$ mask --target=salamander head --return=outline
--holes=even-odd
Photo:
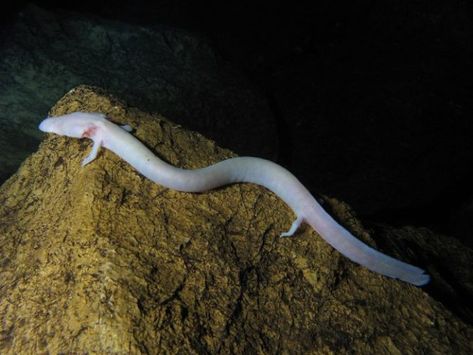
[[[106,121],[105,115],[98,113],[75,112],[70,114],[54,117],[49,117],[43,120],[39,125],[39,129],[44,132],[48,132],[75,138],[81,138],[86,137],[90,138],[94,135],[99,123]]]

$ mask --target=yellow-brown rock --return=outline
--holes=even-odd
[[[289,208],[274,195],[261,187],[249,184],[238,184],[199,194],[175,192],[149,181],[110,151],[102,150],[95,161],[83,168],[79,165],[91,147],[91,141],[48,135],[39,148],[0,189],[0,354],[81,353],[153,354],[162,353],[342,353],[373,354],[466,353],[472,350],[473,329],[419,288],[380,276],[352,263],[330,247],[308,226],[292,238],[279,239],[279,234],[290,226],[294,217]],[[50,112],[53,116],[79,110],[105,112],[117,122],[135,127],[134,134],[160,157],[174,165],[186,168],[202,167],[234,155],[196,133],[187,131],[158,115],[151,115],[127,107],[99,90],[82,86],[68,93]],[[328,200],[341,221],[367,242],[373,244],[369,234],[342,204]]]

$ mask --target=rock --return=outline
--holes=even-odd
[[[91,146],[90,141],[48,135],[39,148],[0,189],[0,353],[303,353],[307,352],[336,353],[471,353],[473,328],[419,288],[378,275],[350,262],[327,244],[309,227],[304,228],[293,238],[280,239],[277,235],[290,226],[294,215],[284,203],[264,188],[249,184],[238,184],[198,194],[176,192],[150,182],[110,151],[103,150],[94,162],[82,168],[80,163]],[[132,125],[135,135],[162,158],[174,165],[186,168],[201,167],[235,155],[197,133],[186,130],[159,115],[150,115],[125,105],[98,89],[83,86],[75,89],[62,98],[51,111],[54,116],[77,110],[104,112],[119,123]],[[373,238],[345,205],[327,198],[325,204],[351,230],[369,244],[375,245]]]

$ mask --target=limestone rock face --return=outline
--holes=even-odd
[[[249,184],[238,184],[199,194],[175,192],[149,181],[110,151],[102,150],[97,159],[82,169],[80,163],[91,147],[91,141],[48,135],[39,148],[0,189],[0,352],[8,354],[29,353],[328,353],[467,353],[472,350],[473,329],[421,289],[378,275],[350,262],[327,244],[309,227],[304,228],[293,238],[279,239],[279,234],[290,226],[294,215],[283,202],[264,188]],[[74,111],[97,111],[105,113],[118,123],[132,125],[135,135],[163,159],[174,165],[186,168],[202,167],[235,155],[194,132],[187,131],[158,115],[150,115],[128,107],[92,87],[78,87],[61,99],[51,111],[52,116]],[[370,235],[343,204],[328,199],[326,204],[345,225],[366,242],[375,245]]]

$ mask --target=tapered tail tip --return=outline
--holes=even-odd
[[[430,276],[423,271],[422,270],[422,274],[420,274],[414,278],[413,278],[410,280],[406,280],[414,285],[419,286],[423,286],[429,283],[431,278],[430,277]]]

